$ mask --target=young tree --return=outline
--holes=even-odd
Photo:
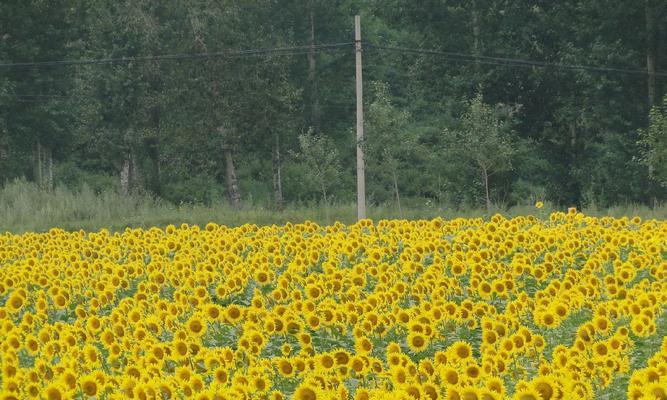
[[[310,177],[318,187],[322,195],[322,200],[324,207],[326,221],[329,221],[328,203],[330,191],[339,178],[340,172],[339,158],[338,153],[334,144],[329,138],[320,133],[314,134],[312,128],[306,133],[298,136],[300,151],[297,156],[308,168],[311,172]]]
[[[445,129],[446,141],[450,144],[450,149],[472,162],[478,171],[485,189],[486,210],[491,210],[491,203],[489,189],[489,178],[494,174],[512,169],[512,160],[515,150],[512,139],[513,131],[512,127],[514,123],[513,119],[518,108],[501,104],[489,105],[484,102],[481,94],[477,94],[474,98],[469,101],[468,108],[463,114],[460,121],[460,128],[453,130]]]
[[[371,165],[377,168],[379,175],[386,177],[390,180],[393,192],[401,218],[402,214],[398,177],[399,171],[404,164],[405,156],[414,151],[418,144],[415,136],[408,131],[407,127],[410,117],[410,113],[404,110],[399,110],[392,102],[388,84],[381,82],[373,82],[374,101],[370,104],[366,117],[366,123],[369,140],[365,144],[368,150],[367,154]]]
[[[650,172],[650,178],[657,183],[663,188],[667,188],[667,96],[664,96],[662,106],[653,106],[650,111],[649,116],[649,125],[647,129],[639,131],[640,139],[640,144],[645,148],[640,161],[644,163],[648,168]],[[657,201],[657,197],[653,196],[653,206]]]

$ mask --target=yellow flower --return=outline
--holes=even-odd
[[[55,383],[50,383],[43,389],[42,396],[47,400],[61,400],[67,398],[67,391],[62,385]]]
[[[420,333],[416,332],[410,332],[407,338],[407,344],[410,349],[415,353],[423,351],[427,347],[429,343],[428,338],[424,335]]]
[[[7,299],[6,305],[10,311],[14,312],[18,312],[24,306],[25,302],[25,301],[24,297],[16,293],[12,295],[11,295],[8,300]]]
[[[451,355],[453,359],[464,360],[472,356],[472,349],[471,345],[465,342],[461,341],[457,341],[448,347],[448,351],[450,355]]]
[[[196,337],[199,337],[205,334],[207,328],[206,323],[204,319],[197,315],[193,315],[187,322],[186,326],[188,333]]]
[[[295,400],[318,400],[317,391],[316,387],[311,387],[302,385],[295,391],[293,398]]]
[[[535,204],[535,206],[537,209],[541,209],[544,205],[545,204],[541,201],[537,201]]]
[[[82,392],[89,397],[93,397],[97,396],[99,388],[95,376],[90,375],[82,378],[80,382]]]
[[[526,388],[527,389],[518,390],[514,395],[514,399],[517,400],[543,400],[541,395],[538,391],[534,389]]]

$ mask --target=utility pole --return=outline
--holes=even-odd
[[[365,185],[365,175],[363,145],[364,138],[363,123],[363,92],[362,69],[362,53],[361,38],[360,15],[355,15],[355,41],[356,63],[356,120],[357,124],[356,129],[356,152],[357,174],[357,220],[366,218]]]

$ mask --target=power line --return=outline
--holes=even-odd
[[[277,48],[234,50],[218,52],[176,54],[166,55],[159,55],[136,57],[127,57],[92,59],[68,60],[28,62],[0,63],[0,68],[28,68],[32,67],[39,68],[47,67],[68,66],[110,64],[117,64],[135,62],[194,60],[228,58],[234,58],[258,56],[264,55],[283,56],[306,54],[318,50],[324,50],[350,47],[354,45],[354,42],[337,43]]]
[[[188,60],[197,60],[235,58],[263,56],[288,56],[309,54],[313,52],[351,48],[355,42],[341,42],[337,43],[276,48],[264,48],[202,53],[193,53],[158,55],[138,57],[127,57],[92,59],[29,62],[0,63],[0,68],[35,68],[67,66],[113,64],[119,64],[135,62],[154,62]],[[446,61],[510,67],[517,67],[530,68],[534,67],[563,69],[568,70],[581,70],[597,72],[617,73],[641,75],[649,75],[647,70],[615,67],[569,64],[515,58],[487,56],[420,48],[381,45],[365,42],[364,48],[411,54],[438,56]],[[653,74],[657,77],[667,77],[667,72],[660,71]]]
[[[35,98],[39,99],[44,98],[48,99],[51,98],[69,98],[69,96],[62,95],[58,94],[26,94],[14,93],[10,93],[13,97],[26,98]]]
[[[563,69],[572,70],[584,70],[588,71],[631,74],[649,75],[648,70],[638,69],[632,69],[613,67],[584,65],[568,64],[539,61],[504,57],[498,57],[475,55],[462,53],[441,51],[428,49],[377,45],[368,42],[364,47],[375,49],[413,54],[428,55],[432,55],[439,56],[444,59],[450,61],[469,63],[474,63],[503,66],[520,67],[526,67],[530,68],[534,67]],[[667,72],[657,72],[653,75],[661,77],[667,77]]]
[[[313,50],[294,52],[284,52],[277,55],[278,56],[307,55],[308,54],[319,54],[323,53],[327,51],[333,51],[346,50],[342,47],[337,47],[335,48],[326,49],[321,49],[316,48]],[[63,82],[71,82],[73,78],[48,78],[41,84],[49,84]],[[318,71],[323,71],[329,69],[342,59],[342,55],[333,61],[318,67]],[[33,96],[30,94],[26,94],[26,95],[14,93],[7,93],[13,97],[18,97]],[[250,54],[244,58],[267,56],[262,54]],[[274,56],[273,54],[269,54],[268,57]],[[40,95],[38,96],[52,96],[50,95]],[[240,58],[238,57],[231,57],[234,58]],[[215,59],[219,60],[220,58]]]

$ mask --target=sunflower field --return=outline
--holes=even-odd
[[[548,215],[482,219],[384,220],[319,226],[311,222],[267,226],[245,225],[233,228],[215,224],[99,232],[51,230],[44,233],[0,234],[0,400],[36,398],[47,399],[360,399],[544,400],[561,399],[667,399],[667,221],[587,216],[572,210]]]

